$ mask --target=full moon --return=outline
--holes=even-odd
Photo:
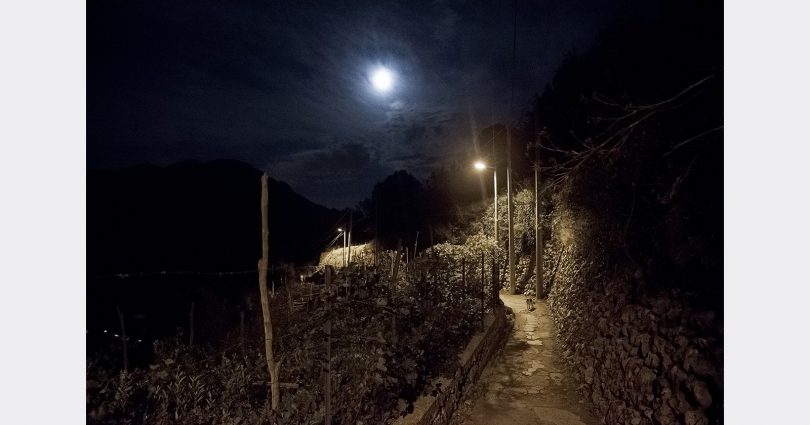
[[[388,92],[392,88],[393,84],[394,77],[390,70],[383,68],[379,68],[373,72],[371,76],[371,81],[374,87],[378,92],[383,93]]]

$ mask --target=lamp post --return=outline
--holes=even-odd
[[[507,189],[508,195],[507,199],[508,221],[508,243],[509,273],[509,284],[510,282],[509,292],[512,296],[516,293],[515,272],[514,243],[513,218],[513,212],[511,182],[511,135],[509,127],[506,127],[507,135]]]
[[[346,232],[342,228],[338,228],[338,232],[343,234],[343,244],[342,253],[343,265],[345,268],[346,264]]]
[[[535,249],[536,260],[535,271],[535,297],[539,299],[541,295],[542,289],[544,284],[543,279],[543,246],[542,223],[540,216],[541,212],[540,197],[540,191],[539,187],[540,183],[540,166],[539,162],[535,162],[534,168],[535,186],[534,206],[535,218],[534,222],[535,232],[535,240],[536,244]]]
[[[482,171],[486,169],[490,169],[493,170],[494,204],[494,237],[497,244],[498,238],[498,204],[497,177],[497,173],[496,168],[491,166],[487,166],[484,162],[480,161],[476,161],[474,165],[475,169],[479,171]]]

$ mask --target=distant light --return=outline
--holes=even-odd
[[[138,339],[137,342],[140,343],[143,341],[140,339]]]
[[[338,228],[337,230],[338,232],[342,232],[344,230],[342,228]]]
[[[486,165],[481,161],[476,161],[474,164],[475,169],[478,170],[482,170],[486,169]]]
[[[116,338],[120,336],[118,334],[114,334],[114,338],[115,336]]]
[[[390,70],[384,67],[380,67],[374,71],[371,77],[371,81],[375,89],[379,92],[383,93],[387,92],[392,88],[393,84],[394,77]]]
[[[103,333],[107,333],[108,331],[107,330],[103,330]]]

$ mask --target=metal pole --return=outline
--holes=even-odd
[[[508,244],[509,272],[510,294],[514,295],[516,293],[515,272],[514,243],[513,216],[512,194],[511,185],[511,133],[507,124],[507,180],[508,202],[507,206],[508,212]]]
[[[497,169],[495,166],[493,170],[494,194],[494,236],[496,244],[498,240],[498,201],[497,178]]]
[[[542,226],[540,218],[540,214],[539,185],[540,181],[539,176],[539,162],[535,162],[535,206],[535,228],[536,250],[536,268],[535,272],[536,276],[535,298],[540,298],[543,286],[543,245]]]
[[[346,265],[346,252],[347,236],[347,232],[345,229],[343,232],[343,248],[342,250],[343,264],[344,268]]]

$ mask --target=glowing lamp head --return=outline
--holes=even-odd
[[[479,171],[486,169],[486,165],[481,161],[476,161],[474,164],[474,168]]]
[[[372,85],[374,86],[375,90],[381,93],[385,93],[391,90],[394,81],[394,77],[391,71],[383,67],[380,67],[373,72],[370,78]]]
[[[339,233],[343,231],[343,229],[342,228],[338,228],[337,230]]]

